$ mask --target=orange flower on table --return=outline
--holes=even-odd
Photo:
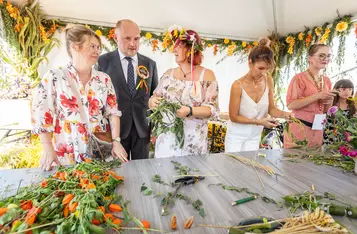
[[[68,134],[70,134],[72,131],[71,126],[71,122],[67,120],[65,120],[64,125],[64,131]]]
[[[3,0],[0,0],[0,4],[3,4]]]
[[[347,30],[348,26],[348,23],[344,21],[340,21],[336,26],[336,30],[339,32],[345,32],[343,31]]]
[[[109,94],[107,97],[107,104],[111,107],[113,108],[114,107],[117,105],[116,97],[117,96],[113,94]]]

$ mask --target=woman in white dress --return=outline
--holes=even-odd
[[[168,70],[160,80],[158,85],[149,101],[149,109],[155,109],[163,98],[172,103],[178,103],[182,107],[175,113],[176,117],[184,119],[184,144],[182,148],[177,144],[175,136],[172,132],[162,133],[157,137],[155,147],[155,158],[179,156],[207,154],[207,148],[208,118],[217,118],[219,113],[218,102],[218,85],[213,71],[200,66],[202,59],[202,43],[198,34],[194,30],[172,29],[170,35],[167,39],[174,46],[173,53],[179,66]],[[191,53],[193,56],[191,60]]]
[[[279,118],[290,119],[290,113],[282,111],[275,106],[274,99],[274,86],[272,77],[268,73],[274,67],[274,54],[269,46],[270,42],[267,38],[261,39],[258,45],[252,49],[248,57],[249,69],[248,73],[234,82],[231,88],[229,108],[229,112],[230,120],[227,125],[227,131],[225,141],[225,152],[234,152],[258,150],[260,144],[261,134],[264,127],[273,128],[278,126],[274,118]]]

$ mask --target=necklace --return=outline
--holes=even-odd
[[[192,71],[190,71],[187,73],[184,72],[181,66],[180,67],[179,65],[180,69],[184,75],[184,77],[185,79],[187,75],[189,75]],[[193,71],[194,71],[196,67],[197,66],[194,66]]]
[[[318,84],[314,75],[310,70],[311,69],[307,69],[307,71],[313,80],[316,87],[319,93],[320,92],[322,91],[322,80],[320,76],[320,79],[319,84]],[[321,100],[318,100],[319,108],[320,111],[322,111],[322,107]]]

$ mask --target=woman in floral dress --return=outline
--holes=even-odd
[[[32,106],[32,114],[33,132],[39,134],[43,147],[43,155],[41,159],[41,167],[46,170],[50,170],[53,163],[65,165],[72,164],[83,161],[84,158],[91,157],[88,143],[90,134],[94,132],[102,132],[111,131],[113,142],[113,157],[119,157],[126,162],[127,155],[120,142],[119,134],[120,132],[119,126],[121,112],[118,110],[116,96],[109,75],[91,68],[97,62],[101,49],[101,40],[94,32],[84,26],[77,25],[66,28],[66,35],[67,51],[71,59],[71,63],[64,67],[51,70],[45,75],[35,91]]]
[[[181,149],[176,141],[175,135],[171,132],[161,134],[156,138],[155,155],[156,158],[191,155],[207,154],[207,144],[208,122],[208,118],[217,118],[219,113],[218,100],[218,85],[213,71],[200,66],[202,59],[202,43],[200,38],[196,31],[177,28],[171,30],[166,39],[173,45],[173,53],[179,66],[167,71],[160,80],[159,84],[149,102],[150,109],[155,109],[163,98],[172,103],[178,103],[182,107],[174,114],[184,120],[184,145]]]

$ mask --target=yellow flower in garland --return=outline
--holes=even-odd
[[[225,38],[224,41],[225,44],[227,44],[231,41],[227,38]]]
[[[336,30],[339,32],[342,32],[346,30],[347,30],[348,26],[347,22],[343,21],[339,22],[336,26]]]
[[[293,54],[293,46],[290,46],[288,50],[288,52],[290,55]]]
[[[301,31],[298,35],[298,38],[301,42],[304,38],[302,37],[304,37],[304,33],[302,32]]]
[[[85,27],[89,28],[90,29],[91,29],[89,25],[86,24]]]
[[[174,31],[174,37],[177,37],[178,35],[178,30],[176,28]]]
[[[257,46],[258,44],[257,40],[256,42],[255,40],[253,43],[254,46]]]
[[[43,26],[40,26],[39,29],[40,29],[40,33],[41,37],[44,42],[48,42],[49,40],[47,37],[47,35]]]
[[[315,27],[315,34],[318,36],[320,36],[322,32],[322,28],[321,27],[317,27],[316,29]]]
[[[295,41],[294,37],[290,36],[288,36],[285,41],[287,42],[285,43],[292,44],[290,43],[295,43]]]
[[[227,56],[228,54],[228,56],[232,56],[236,47],[235,43],[232,43],[228,48]]]
[[[328,38],[329,34],[331,30],[330,28],[326,28],[324,33],[321,38],[319,42],[320,43],[322,44],[326,42]]]
[[[210,44],[207,44],[208,49],[209,48],[212,47],[212,44],[208,43]]]
[[[247,42],[243,41],[242,43],[242,47],[245,48],[247,46]]]
[[[10,15],[10,17],[15,18],[13,19],[17,19],[18,15],[19,15],[19,11],[17,7],[14,7],[8,0],[7,3],[6,8]]]
[[[0,4],[3,4],[3,0],[0,0]]]
[[[152,38],[152,34],[149,32],[147,32],[145,36],[146,39],[149,40]]]
[[[102,36],[103,35],[101,31],[100,30],[96,30],[95,32],[98,36]]]
[[[186,33],[186,29],[183,28],[180,32],[180,36],[185,34]]]

